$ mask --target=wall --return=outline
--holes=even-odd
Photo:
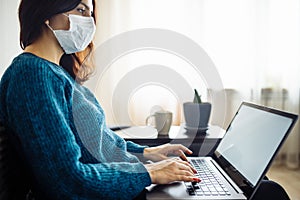
[[[0,50],[0,75],[1,77],[3,73],[8,66],[16,55],[21,52],[21,49],[19,45],[19,29],[17,9],[18,8],[19,0],[1,0],[0,3],[1,12],[0,13],[0,25],[1,29],[0,34],[0,45],[1,43]]]

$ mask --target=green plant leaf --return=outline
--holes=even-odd
[[[194,98],[193,103],[202,103],[201,97],[198,93],[196,89],[194,89]]]

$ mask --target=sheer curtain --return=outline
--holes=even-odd
[[[189,38],[202,47],[214,63],[221,77],[226,95],[226,117],[223,124],[217,124],[226,127],[241,101],[250,101],[286,110],[295,113],[299,113],[300,93],[300,62],[299,58],[300,52],[300,2],[296,0],[191,0],[128,0],[124,1],[116,0],[102,0],[99,5],[99,14],[97,40],[97,47],[101,48],[108,40],[126,32],[146,28],[152,28],[170,30],[183,35]],[[144,119],[158,106],[173,112],[174,116],[174,124],[180,124],[183,120],[179,97],[172,90],[157,84],[143,86],[131,92],[129,99],[113,101],[113,93],[118,84],[119,80],[124,78],[128,73],[137,68],[149,64],[166,66],[182,74],[187,73],[183,76],[192,87],[198,88],[203,95],[204,100],[209,100],[205,92],[209,87],[201,76],[197,77],[190,68],[188,63],[182,61],[179,57],[169,53],[151,49],[144,49],[125,54],[112,61],[107,69],[102,73],[101,78],[97,77],[97,82],[90,81],[87,85],[93,89],[103,106],[107,114],[108,123],[127,123],[140,125],[144,124]],[[299,167],[299,123],[297,123],[278,157],[276,162],[285,163],[288,167],[295,168]],[[122,119],[123,113],[114,113],[113,107],[123,107],[127,108],[129,119]],[[183,99],[192,99],[192,92]],[[98,68],[103,67],[97,62]],[[124,84],[131,85],[130,81]],[[114,51],[114,47],[110,51]]]

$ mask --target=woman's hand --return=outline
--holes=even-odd
[[[172,158],[170,159],[169,159],[154,163],[150,164],[146,164],[145,166],[150,176],[152,183],[157,184],[167,184],[175,181],[196,182],[200,182],[200,179],[195,176],[196,170],[186,161],[184,161],[179,158]]]
[[[152,161],[159,161],[163,160],[168,159],[168,156],[179,156],[183,161],[187,161],[187,157],[186,157],[185,153],[190,155],[193,152],[186,147],[180,144],[165,144],[160,146],[145,148],[144,151],[144,157]]]

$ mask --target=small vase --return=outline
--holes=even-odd
[[[186,124],[185,125],[186,127],[191,128],[195,128],[204,129],[208,127],[208,123],[210,118],[211,110],[211,103],[207,102],[200,103],[186,102],[183,105],[184,115]]]

